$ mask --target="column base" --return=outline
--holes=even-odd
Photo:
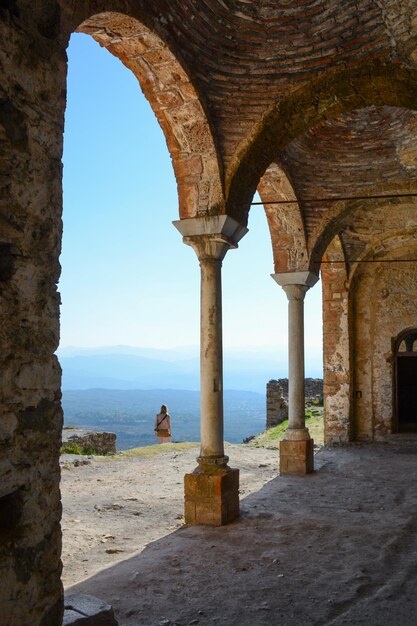
[[[185,523],[192,525],[202,525],[221,526],[231,522],[239,516],[239,470],[230,468],[226,466],[221,467],[209,466],[199,466],[191,473],[184,476],[185,506]]]
[[[280,475],[305,475],[314,471],[314,440],[309,438],[310,439],[285,439],[280,442]]]

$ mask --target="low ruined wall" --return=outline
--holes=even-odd
[[[305,378],[305,395],[306,399],[310,399],[321,398],[323,395],[323,380],[320,378]],[[288,379],[286,378],[281,379],[271,380],[269,384],[271,383],[276,384],[282,388],[284,398],[288,400]]]
[[[279,424],[288,419],[288,379],[273,379],[268,382],[266,388],[266,429],[271,428]],[[305,378],[305,393],[306,401],[313,400],[323,397],[323,379]]]
[[[283,389],[278,380],[272,380],[267,383],[266,392],[266,400],[267,404],[266,409],[266,428],[268,429],[278,425],[288,418],[288,405],[286,400],[284,397]]]
[[[82,429],[64,428],[62,435],[62,442],[63,446],[73,444],[79,446],[85,453],[92,451],[95,453],[103,455],[116,452],[116,434],[111,432],[107,432],[91,431]]]

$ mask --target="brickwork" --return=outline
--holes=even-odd
[[[329,72],[294,91],[269,111],[238,156],[236,163],[232,165],[228,174],[228,208],[240,219],[244,219],[249,208],[249,203],[261,177],[271,162],[278,158],[285,168],[287,176],[292,177],[297,171],[291,169],[291,160],[287,158],[287,151],[296,139],[303,141],[303,136],[326,125],[343,118],[357,109],[365,112],[372,107],[379,109],[387,107],[417,110],[417,93],[416,70],[399,65],[393,66],[386,63],[376,62],[352,68]],[[322,187],[314,184],[314,177],[311,173],[316,153],[302,161],[308,166],[305,173],[307,180],[312,182],[313,198],[323,194]],[[331,168],[337,171],[343,161],[335,155]],[[370,152],[371,144],[366,147],[361,157],[368,158],[371,167],[372,161]],[[298,199],[298,189],[296,183],[292,180],[294,191]],[[378,132],[376,127],[374,139],[378,144]],[[352,135],[361,137],[360,128]],[[350,183],[346,178],[346,187]],[[342,146],[339,141],[338,150]],[[371,125],[371,135],[374,130]]]
[[[283,169],[276,163],[272,163],[268,168],[258,184],[258,191],[264,205],[270,231],[273,250],[274,266],[276,272],[298,271],[309,267],[309,256],[307,248],[303,218],[298,202],[282,205],[268,204],[268,200],[297,200],[292,184]],[[279,232],[279,237],[275,236]]]

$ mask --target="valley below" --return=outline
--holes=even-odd
[[[159,412],[161,404],[168,405],[172,421],[173,441],[200,441],[200,420],[199,391],[164,389],[142,390],[87,389],[89,390],[64,390],[62,401],[64,412],[64,425],[94,430],[115,432],[117,449],[122,450],[139,446],[147,446],[155,443],[154,426],[155,415]],[[247,437],[262,432],[265,428],[266,417],[265,396],[257,392],[226,390],[224,394],[224,418],[225,440],[231,443],[240,443]]]

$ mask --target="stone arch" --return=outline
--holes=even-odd
[[[409,245],[405,239],[409,242],[415,242],[417,239],[417,224],[405,232],[402,230],[392,231],[383,236],[376,237],[370,240],[364,253],[355,260],[355,262],[351,263],[349,275],[349,283],[351,284],[355,277],[355,274],[360,271],[361,263],[372,261],[384,260],[387,256],[399,262],[405,261],[409,258],[415,256],[417,252],[417,246],[413,247]]]
[[[179,200],[179,214],[181,218],[195,217],[213,213],[221,213],[224,209],[222,173],[219,160],[209,121],[200,98],[184,66],[159,35],[138,18],[117,12],[101,12],[85,19],[73,30],[90,35],[134,73],[144,94],[153,110],[164,133],[168,149],[170,153],[177,183]]]
[[[417,352],[417,328],[412,327],[404,330],[400,333],[395,340],[394,345],[394,352],[400,352],[402,351],[407,352]]]
[[[417,185],[409,181],[397,183],[391,183],[380,185],[370,188],[366,191],[366,195],[386,195],[388,199],[372,199],[338,201],[331,205],[322,221],[318,225],[311,237],[309,243],[310,256],[309,261],[309,267],[314,268],[320,263],[326,249],[334,237],[348,226],[352,219],[353,214],[360,211],[373,212],[380,210],[389,205],[393,207],[398,207],[415,202],[415,198],[390,197],[390,194],[410,194],[417,193]],[[357,261],[366,257],[369,253],[369,244],[361,254]],[[400,225],[397,232],[401,232]]]
[[[406,108],[412,110],[417,110],[417,70],[400,65],[377,62],[373,62],[353,68],[346,68],[328,72],[316,79],[305,84],[271,107],[266,114],[253,130],[249,139],[242,145],[228,171],[226,180],[227,212],[242,222],[246,222],[251,200],[260,179],[267,168],[277,157],[282,149],[294,139],[327,119],[337,117],[347,112],[371,106],[390,106]]]
[[[295,193],[293,186],[283,168],[273,161],[268,168],[258,184],[258,191],[264,206],[270,232],[273,251],[275,273],[297,271],[304,266],[308,259],[305,226],[301,210]],[[268,199],[272,202],[276,200],[290,200],[290,204],[268,204]]]

